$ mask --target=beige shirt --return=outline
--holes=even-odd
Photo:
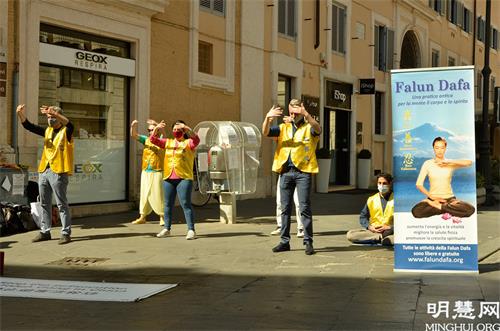
[[[446,199],[454,196],[451,185],[452,177],[454,169],[453,167],[449,166],[440,167],[433,158],[424,162],[423,164],[416,182],[416,185],[424,186],[425,177],[429,176],[430,187],[429,192],[431,196],[433,196]]]

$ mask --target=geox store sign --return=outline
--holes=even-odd
[[[135,76],[135,60],[113,56],[60,46],[53,45],[45,43],[40,43],[40,62],[43,63],[92,71],[95,71],[126,76],[133,77]]]

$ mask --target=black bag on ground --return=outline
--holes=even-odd
[[[15,205],[11,203],[0,202],[1,211],[3,215],[3,218],[5,222],[5,231],[2,225],[2,236],[25,232],[27,231],[18,215],[18,211],[20,211],[22,206],[20,205]]]

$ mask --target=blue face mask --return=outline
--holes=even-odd
[[[385,194],[389,192],[390,188],[390,186],[388,185],[379,185],[381,184],[377,185],[378,190],[381,194]]]

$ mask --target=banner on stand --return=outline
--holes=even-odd
[[[477,227],[474,116],[474,66],[460,67],[395,70],[391,71],[393,135],[394,201],[395,247],[395,271],[477,272]]]

